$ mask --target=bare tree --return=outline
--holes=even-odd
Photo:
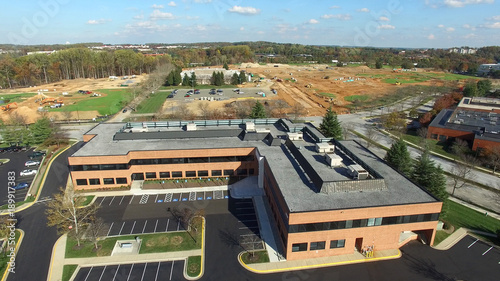
[[[70,108],[63,108],[65,109],[61,112],[64,118],[67,121],[68,125],[72,117],[73,113],[73,112],[68,109]]]
[[[252,108],[253,104],[251,102],[247,101],[238,101],[240,102],[235,102],[233,105],[235,112],[237,118],[241,119],[246,118],[250,115]]]
[[[348,140],[350,135],[351,135],[351,131],[354,129],[354,125],[351,123],[342,123],[342,135],[344,139],[344,140]]]
[[[223,112],[222,110],[218,108],[213,108],[215,109],[211,109],[209,112],[210,119],[217,120],[218,120],[223,118]]]
[[[494,174],[499,166],[500,166],[500,146],[493,146],[490,148],[486,149],[486,152],[485,163],[491,167],[492,169],[492,173]]]
[[[305,113],[305,107],[300,103],[296,102],[293,106],[291,110],[292,115],[294,116],[294,120],[296,120]]]
[[[16,126],[24,126],[27,128],[28,123],[26,118],[25,116],[20,114],[16,111],[17,112],[12,112],[9,117],[10,117],[10,124]]]
[[[177,119],[186,120],[191,120],[192,118],[192,113],[187,104],[185,103],[181,103],[176,109],[175,114],[174,114]]]
[[[203,102],[202,100],[202,102],[198,104],[198,109],[199,109],[201,113],[201,117],[204,121],[205,120],[209,119],[210,115],[209,103],[207,101]]]
[[[253,259],[255,256],[255,251],[260,249],[260,247],[258,246],[262,245],[262,242],[260,238],[256,235],[246,235],[248,236],[243,236],[241,243],[242,246],[251,256]]]
[[[103,219],[101,218],[93,218],[89,224],[87,230],[87,236],[86,234],[87,239],[93,243],[96,250],[98,249],[98,244],[99,238],[103,236],[102,232],[105,228],[105,224]]]
[[[428,139],[427,138],[428,133],[428,129],[424,127],[422,127],[417,130],[418,137],[419,136],[421,139],[421,147],[425,150],[429,150],[430,148],[430,143]]]
[[[286,115],[286,110],[289,106],[288,105],[285,101],[281,100],[278,100],[274,103],[273,108],[272,116],[276,117],[277,118],[284,118]]]
[[[367,148],[369,148],[372,144],[372,143],[377,141],[378,140],[380,136],[378,133],[378,131],[375,126],[371,125],[367,125],[366,128],[365,132],[365,136],[367,139]]]
[[[451,177],[453,181],[453,186],[452,195],[454,195],[455,190],[463,187],[470,178],[472,174],[473,167],[477,164],[476,158],[470,155],[462,155],[460,160],[456,160],[451,170]]]

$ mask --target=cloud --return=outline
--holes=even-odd
[[[380,25],[376,28],[381,29],[395,29],[395,26],[387,24],[385,25]]]
[[[137,15],[133,17],[133,19],[140,20],[142,20],[144,17],[144,15],[142,14],[138,15]]]
[[[213,1],[211,0],[194,0],[195,3],[202,3],[203,4],[210,3]]]
[[[446,27],[442,24],[439,24],[438,27],[439,28],[443,28]]]
[[[153,10],[153,11],[150,15],[150,19],[153,20],[162,20],[169,19],[167,20],[175,19],[174,15],[172,13],[164,12],[159,11],[161,10],[155,9],[157,10]]]
[[[151,8],[156,9],[162,9],[165,7],[162,5],[153,4],[151,7]]]
[[[436,37],[432,34],[428,35],[427,39],[432,40],[436,39],[434,38]]]
[[[326,19],[334,19],[345,20],[349,20],[351,19],[351,15],[347,14],[326,14],[322,16],[321,17],[321,18]]]
[[[489,23],[485,25],[486,28],[499,29],[500,27],[500,22],[492,22],[494,23]]]
[[[446,28],[447,33],[448,32],[452,32],[455,31],[455,28],[451,27],[450,27]]]
[[[197,20],[201,17],[197,16],[186,16],[186,19],[189,20]]]
[[[330,7],[328,8],[330,9],[339,9],[342,7],[335,5]]]
[[[469,39],[477,37],[478,36],[473,33],[471,33],[464,36],[465,39]]]
[[[378,19],[381,21],[389,21],[391,20],[387,17],[382,16]]]
[[[238,6],[234,6],[228,10],[229,12],[233,13],[237,13],[247,15],[255,15],[260,13],[260,9],[257,9],[253,7],[246,7]]]
[[[167,4],[167,5],[171,7],[176,7],[177,6],[175,2],[173,1],[172,1]]]
[[[357,10],[359,12],[363,12],[367,13],[371,11],[367,8],[362,8]]]
[[[488,20],[495,21],[500,21],[500,15],[496,15],[498,16],[494,16],[488,19]]]
[[[466,29],[474,30],[477,28],[468,24],[464,24],[462,27]]]
[[[463,7],[467,5],[480,4],[489,4],[494,3],[494,0],[444,0],[443,4],[449,7],[458,8],[459,8]]]
[[[240,29],[238,30],[243,31],[246,29],[243,27],[244,26],[240,27]]]
[[[319,21],[315,19],[311,19],[307,22],[310,24],[318,24],[319,22]]]
[[[298,29],[297,27],[293,27],[288,24],[280,24],[276,25],[274,29],[275,29],[277,33],[284,34],[291,33],[289,32],[294,32],[298,31]]]
[[[93,20],[89,20],[88,19],[87,24],[94,25],[105,24],[103,23],[109,22],[112,20],[110,19],[101,19],[95,20],[91,19]]]

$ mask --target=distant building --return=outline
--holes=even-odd
[[[46,55],[52,54],[58,51],[54,50],[51,50],[53,51],[41,51],[27,52],[27,55],[38,54],[48,54]]]
[[[471,48],[452,48],[448,50],[450,51],[448,52],[452,53],[467,54],[475,54],[477,51],[477,49]]]
[[[477,97],[471,98],[466,96],[459,104],[456,109],[448,109],[442,110],[430,124],[428,130],[428,138],[437,140],[442,142],[455,139],[460,139],[468,141],[472,146],[473,150],[481,150],[495,146],[500,146],[500,124],[499,120],[500,114],[500,99]]]
[[[500,70],[500,63],[496,63],[498,64],[483,64],[479,66],[477,73],[480,76],[485,76],[489,74],[492,71]]]

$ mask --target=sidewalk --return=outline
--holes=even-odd
[[[179,193],[193,192],[214,191],[222,190],[223,191],[228,190],[228,185],[222,185],[220,186],[216,186],[198,187],[188,188],[166,189],[156,189],[126,190],[103,191],[83,192],[77,194],[84,196],[90,196],[92,195],[96,197],[117,196],[137,195],[150,194],[156,194]]]
[[[435,249],[440,250],[447,250],[449,249],[457,243],[463,238],[467,235],[467,229],[464,228],[460,228],[457,230],[444,240],[436,246],[432,247]]]

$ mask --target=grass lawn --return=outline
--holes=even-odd
[[[95,196],[93,195],[88,195],[90,196],[85,196],[85,200],[81,202],[80,206],[86,206],[92,202],[92,200],[93,200]]]
[[[447,207],[445,214],[441,219],[446,222],[450,223],[457,228],[461,227],[465,227],[471,229],[479,230],[492,233],[496,233],[496,231],[500,230],[500,221],[490,216],[487,216],[483,213],[476,211],[452,201],[448,200],[446,203]]]
[[[4,94],[0,95],[0,100],[4,100],[4,104],[7,104],[13,102],[20,102],[26,99],[34,96],[38,94],[35,93],[23,93],[19,94]]]
[[[86,96],[84,100],[79,101],[75,104],[70,104],[63,107],[49,110],[51,112],[74,111],[90,111],[97,110],[100,115],[111,115],[116,113],[120,111],[126,104],[132,100],[132,95],[129,89],[102,89],[94,91],[104,95],[100,97],[94,97]]]
[[[0,276],[3,276],[7,267],[7,262],[9,262],[11,257],[7,256],[10,252],[9,251],[5,252],[1,251],[3,252],[0,255]],[[16,246],[19,241],[20,233],[20,232],[16,230],[15,235]],[[7,247],[9,247],[8,245]]]
[[[75,270],[77,269],[78,265],[64,265],[63,270],[62,281],[69,281]]]
[[[190,277],[196,277],[200,275],[201,271],[201,256],[189,256],[187,262],[187,275]]]
[[[257,251],[252,253],[248,252],[246,252],[241,256],[242,260],[245,264],[260,263],[264,263],[269,262],[269,259],[267,251]]]
[[[15,207],[16,205],[16,208],[26,203],[34,202],[35,198],[36,197],[30,196],[24,201],[16,202]],[[8,209],[8,204],[7,204],[0,206],[0,210],[3,210]]]
[[[139,114],[148,113],[156,113],[162,106],[170,92],[165,91],[161,91],[156,93],[149,96],[149,98],[143,100],[137,107],[135,112],[133,112]]]
[[[436,231],[435,239],[434,242],[434,246],[438,245],[444,240],[451,235],[442,230],[438,231]]]
[[[455,155],[446,151],[446,144],[442,143],[440,143],[436,140],[427,139],[426,141],[428,141],[430,150],[433,152],[449,157],[453,158],[456,156]],[[403,136],[402,134],[403,139],[413,144],[420,146],[422,145],[422,138],[414,131],[407,131]]]
[[[344,98],[345,101],[352,102],[356,100],[361,101],[365,101],[369,99],[371,97],[367,95],[351,95],[353,96],[348,96]]]

